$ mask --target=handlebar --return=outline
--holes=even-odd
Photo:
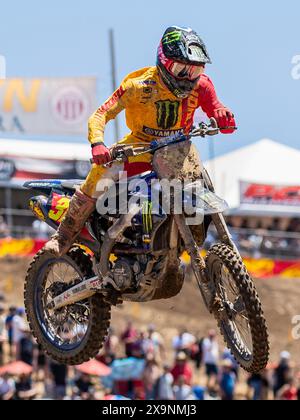
[[[186,141],[196,137],[200,137],[204,138],[207,136],[214,136],[218,134],[222,130],[229,130],[227,129],[237,130],[237,127],[229,127],[219,128],[217,122],[214,118],[210,118],[210,124],[201,123],[198,127],[192,129],[189,135],[183,135],[183,134],[153,141],[153,142],[144,146],[134,145],[118,145],[112,148],[111,147],[112,161],[102,166],[108,166],[116,162],[127,162],[129,157],[141,156],[149,153],[153,154],[160,149],[168,146]],[[90,161],[93,165],[94,161],[95,160],[91,159]]]

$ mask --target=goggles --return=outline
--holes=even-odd
[[[184,63],[173,62],[169,67],[169,71],[175,78],[180,79],[187,79],[193,81],[200,77],[204,72],[205,70],[205,66],[204,64],[199,66],[182,64]]]

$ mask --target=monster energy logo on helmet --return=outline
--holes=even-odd
[[[164,45],[180,41],[181,37],[181,32],[180,32],[177,30],[170,32],[164,35],[162,42]]]
[[[158,101],[157,103],[156,101],[157,113],[157,121],[158,127],[163,128],[161,129],[167,130],[173,127],[177,124],[179,115],[179,104],[181,104],[177,101]]]

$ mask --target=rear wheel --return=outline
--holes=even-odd
[[[268,362],[269,356],[269,347],[267,327],[262,308],[262,306],[253,282],[241,258],[233,249],[223,243],[212,247],[206,258],[207,273],[209,277],[214,283],[216,290],[216,306],[214,314],[218,321],[219,327],[227,345],[238,362],[246,371],[253,373],[259,372],[265,368]]]
[[[102,295],[95,295],[85,300],[58,310],[50,310],[48,304],[52,299],[86,279],[94,276],[91,258],[80,248],[74,248],[64,257],[56,258],[51,254],[42,250],[35,258],[28,271],[25,283],[25,304],[27,316],[32,332],[37,341],[51,358],[62,364],[71,365],[81,364],[96,356],[102,346],[107,335],[110,324],[111,307],[103,299]]]

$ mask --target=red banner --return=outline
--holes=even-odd
[[[268,259],[245,259],[245,263],[249,271],[253,277],[260,278],[280,277],[281,278],[300,278],[300,261],[275,261]]]
[[[300,204],[300,186],[281,186],[258,184],[242,182],[240,183],[241,197],[241,203],[252,204],[265,204],[299,206]]]

